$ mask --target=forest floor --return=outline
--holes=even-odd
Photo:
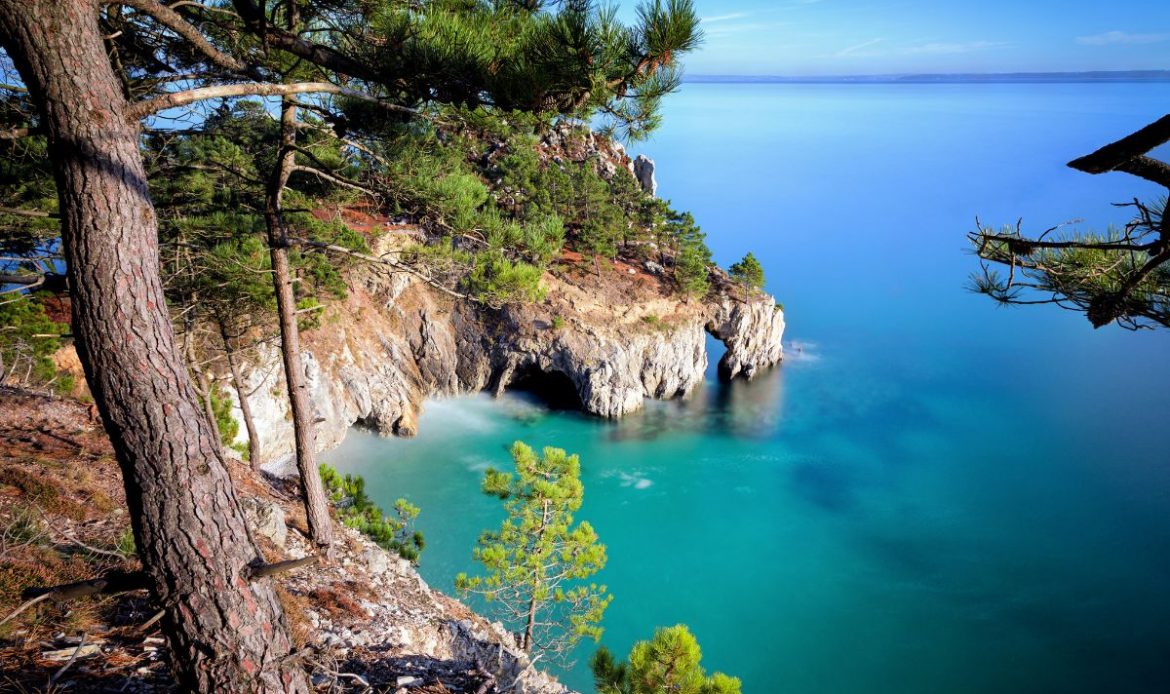
[[[138,570],[119,470],[94,410],[82,402],[0,387],[0,621],[0,692],[174,692],[159,610],[145,590],[59,603],[48,600],[29,605],[20,595],[27,589],[87,580],[112,572]],[[316,691],[441,693],[513,691],[541,694],[567,690],[531,667],[499,624],[490,624],[457,601],[430,589],[408,562],[380,548],[355,531],[338,525],[333,560],[274,580],[298,646],[312,653],[305,660]],[[303,514],[292,483],[258,476],[245,463],[228,459],[237,490],[267,561],[305,557],[309,550]]]

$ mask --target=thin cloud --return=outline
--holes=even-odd
[[[1124,44],[1146,44],[1162,42],[1170,40],[1170,33],[1132,33],[1114,30],[1095,35],[1078,37],[1077,42],[1086,45],[1094,45],[1098,46]]]
[[[713,38],[725,37],[742,33],[772,30],[787,26],[785,22],[732,22],[728,23],[723,23],[705,30],[706,37]]]
[[[701,18],[701,24],[708,24],[744,18],[750,15],[749,13],[743,12],[736,12],[732,13]]]
[[[835,57],[845,57],[881,42],[885,39],[882,38],[875,38],[843,49],[834,54]]]
[[[970,42],[932,42],[910,47],[905,52],[913,54],[956,54],[974,52],[1004,46],[1004,42],[980,41]]]

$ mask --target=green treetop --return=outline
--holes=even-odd
[[[599,694],[741,694],[741,683],[739,679],[718,672],[708,676],[701,665],[701,650],[696,640],[684,624],[658,629],[652,640],[635,643],[626,662],[618,662],[603,645],[590,661]]]
[[[748,252],[742,260],[730,266],[729,271],[730,275],[734,280],[754,289],[762,289],[765,283],[765,278],[762,266],[752,253]]]
[[[530,446],[517,441],[511,450],[516,469],[515,474],[488,469],[483,484],[484,493],[504,499],[507,517],[498,529],[483,532],[473,555],[485,567],[486,575],[475,577],[459,574],[455,585],[463,594],[474,593],[484,596],[496,609],[501,619],[518,630],[518,644],[531,653],[564,659],[582,637],[601,638],[600,621],[612,598],[604,586],[584,582],[606,566],[606,549],[588,522],[574,524],[573,513],[581,507],[583,493],[578,456],[548,446],[539,457]]]

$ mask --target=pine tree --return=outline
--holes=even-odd
[[[590,660],[599,694],[741,694],[741,683],[739,679],[718,672],[708,676],[701,665],[701,650],[696,640],[684,624],[658,629],[652,640],[639,642],[634,645],[626,662],[618,662],[603,645]]]
[[[473,555],[486,568],[485,576],[458,575],[455,586],[464,594],[482,594],[505,622],[518,630],[518,646],[528,651],[564,660],[582,637],[599,639],[603,629],[598,625],[612,598],[604,585],[584,582],[606,566],[606,549],[588,522],[574,523],[573,513],[580,508],[583,496],[578,455],[568,455],[564,450],[547,447],[539,457],[531,447],[517,441],[511,450],[516,469],[515,474],[488,469],[483,484],[484,493],[504,500],[507,517],[499,529],[483,532]]]
[[[730,276],[735,280],[753,289],[762,289],[765,283],[765,278],[762,266],[752,253],[748,252],[742,260],[730,266],[729,271]]]

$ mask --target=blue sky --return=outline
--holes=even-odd
[[[695,0],[708,38],[699,52],[686,58],[689,74],[787,75],[792,76],[909,73],[1170,69],[1170,0]],[[633,1],[622,0],[622,12],[632,15]]]

